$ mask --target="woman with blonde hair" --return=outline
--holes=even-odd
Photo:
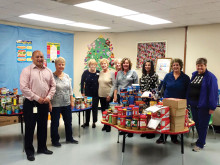
[[[114,74],[113,72],[109,70],[109,61],[106,59],[104,58],[100,60],[100,63],[102,70],[100,73],[98,81],[99,83],[99,87],[98,92],[101,105],[101,108],[102,112],[109,108],[109,102],[111,101],[113,93],[114,88],[112,88],[113,84]],[[111,131],[111,127],[106,125],[103,126],[102,131],[106,130],[106,132],[110,132]]]
[[[74,143],[78,144],[78,141],[74,140],[72,134],[72,112],[71,110],[74,106],[73,97],[73,93],[71,83],[71,79],[68,74],[64,73],[63,71],[65,67],[65,59],[62,57],[60,57],[55,60],[55,63],[56,71],[53,73],[56,84],[56,92],[53,97],[53,98],[49,104],[49,107],[51,115],[51,137],[52,145],[56,147],[61,147],[61,145],[59,142],[60,137],[58,133],[60,114],[62,114],[65,126],[66,140],[67,143]]]
[[[81,92],[82,96],[87,96],[92,97],[92,107],[93,121],[92,128],[94,128],[96,127],[97,117],[97,111],[99,99],[98,94],[98,90],[99,84],[98,82],[100,70],[96,70],[97,64],[96,60],[94,59],[90,59],[88,63],[88,65],[89,69],[85,70],[82,75],[81,80]],[[87,110],[86,113],[86,123],[85,123],[81,126],[84,128],[88,126],[89,126],[90,118],[90,116],[91,110]]]

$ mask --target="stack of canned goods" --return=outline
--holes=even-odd
[[[92,97],[89,97],[85,96],[83,97],[76,97],[75,100],[75,108],[79,110],[79,109],[83,109],[88,108],[92,106]]]
[[[17,88],[13,89],[13,93],[11,92],[9,92],[9,90],[5,88],[0,88],[0,114],[8,114],[8,115],[12,114],[16,114],[20,113],[23,109],[23,103],[24,97],[21,95],[17,95],[17,92],[18,94]]]

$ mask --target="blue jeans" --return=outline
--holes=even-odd
[[[196,143],[197,146],[201,148],[203,148],[206,143],[206,139],[207,131],[209,123],[210,118],[211,114],[210,116],[209,111],[208,109],[198,109],[197,107],[193,107],[193,105],[191,108],[193,119],[194,120],[198,135],[198,139]]]
[[[60,115],[61,113],[62,115],[65,126],[66,141],[71,141],[73,139],[72,134],[72,114],[70,105],[68,106],[58,107],[54,107],[52,108],[52,112],[50,112],[51,116],[51,139],[52,143],[60,142],[59,141],[60,137],[58,131]]]

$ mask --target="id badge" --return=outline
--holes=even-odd
[[[37,107],[33,107],[33,113],[37,113]]]

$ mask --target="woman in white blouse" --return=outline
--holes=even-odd
[[[65,67],[65,59],[61,57],[60,57],[55,60],[55,63],[56,71],[53,73],[56,84],[56,92],[52,99],[50,105],[49,103],[49,107],[51,115],[51,137],[52,145],[56,147],[61,147],[61,145],[59,141],[60,137],[58,131],[60,115],[61,113],[63,118],[65,126],[66,140],[67,143],[73,143],[78,144],[78,141],[74,140],[72,134],[72,113],[71,111],[74,106],[73,97],[72,87],[71,84],[71,80],[68,74],[64,73],[63,71]]]

